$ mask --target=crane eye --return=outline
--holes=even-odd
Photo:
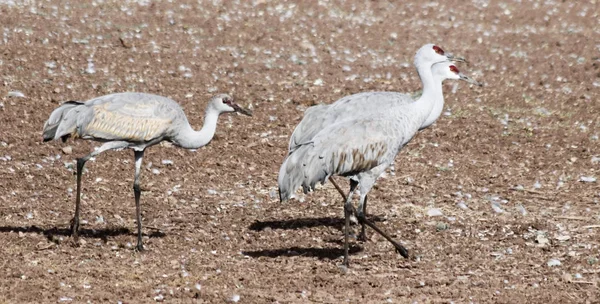
[[[436,53],[440,55],[444,55],[445,53],[443,49],[435,45],[434,44],[433,49]]]
[[[460,73],[457,67],[453,65],[451,65],[450,68],[451,71],[457,74],[458,74]]]
[[[231,103],[231,99],[227,98],[225,98],[223,99],[223,103],[224,103],[228,105],[232,104]]]

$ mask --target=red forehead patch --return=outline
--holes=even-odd
[[[457,74],[458,74],[460,73],[457,67],[453,65],[451,65],[450,68],[451,71]]]
[[[440,55],[444,55],[445,54],[444,50],[436,45],[435,46],[434,44],[433,49],[436,53]]]

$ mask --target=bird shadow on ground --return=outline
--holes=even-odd
[[[319,259],[327,259],[332,260],[337,259],[344,255],[344,251],[343,248],[316,248],[294,247],[288,247],[290,248],[271,249],[251,251],[242,251],[243,254],[254,258],[263,257],[275,258],[278,257],[293,257],[298,256],[311,257],[315,257]],[[349,247],[349,254],[353,254],[363,251],[362,247],[354,245]]]
[[[341,230],[345,224],[345,219],[336,217],[321,217],[319,218],[302,218],[286,220],[258,221],[253,222],[249,227],[250,230],[257,231],[261,231],[267,228],[276,229],[293,230],[305,228],[322,227],[320,226],[333,227]],[[367,217],[373,222],[382,222],[386,220],[378,216]]]
[[[16,226],[0,226],[0,233],[8,233],[13,232],[20,233],[35,233],[43,235],[51,241],[56,243],[56,236],[71,236],[71,229],[54,227],[50,228],[44,228],[33,225],[31,226],[24,226],[20,227]],[[137,233],[133,232],[126,228],[122,227],[113,227],[115,228],[93,229],[79,229],[79,233],[80,237],[91,238],[98,238],[106,242],[110,236],[129,235],[137,236]],[[167,236],[165,234],[159,231],[154,231],[149,234],[144,234],[151,238]]]

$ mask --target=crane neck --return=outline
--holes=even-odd
[[[433,75],[433,94],[434,104],[432,109],[429,115],[425,121],[421,126],[420,129],[426,128],[433,124],[440,116],[443,110],[444,106],[444,101],[443,88],[442,83],[445,77]]]
[[[433,77],[432,69],[432,65],[428,64],[421,64],[417,66],[417,70],[422,83],[423,89],[421,97],[411,104],[415,109],[416,118],[421,126],[424,122],[425,123],[433,109],[437,98],[435,97],[439,97],[439,92],[441,92],[441,84],[438,89],[436,82]]]
[[[200,131],[195,131],[188,123],[186,127],[178,134],[177,139],[177,144],[182,147],[188,149],[196,149],[202,147],[206,145],[211,141],[214,136],[220,111],[209,105],[206,110],[203,125]]]

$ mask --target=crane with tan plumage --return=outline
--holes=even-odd
[[[62,139],[63,143],[70,137],[79,138],[103,142],[103,144],[88,155],[77,159],[77,191],[75,213],[71,223],[71,233],[76,243],[78,241],[79,219],[81,195],[81,178],[84,165],[89,159],[109,150],[118,150],[128,148],[134,150],[135,172],[133,185],[136,208],[137,232],[137,251],[143,251],[140,200],[140,178],[143,158],[145,149],[162,141],[168,141],[180,147],[188,149],[196,149],[206,145],[211,141],[215,133],[218,118],[222,113],[235,112],[251,116],[249,111],[240,107],[228,94],[220,94],[211,98],[206,108],[202,130],[194,131],[180,105],[172,99],[156,95],[143,93],[126,92],[102,96],[84,102],[74,101],[65,102],[52,112],[43,129],[43,141]]]

